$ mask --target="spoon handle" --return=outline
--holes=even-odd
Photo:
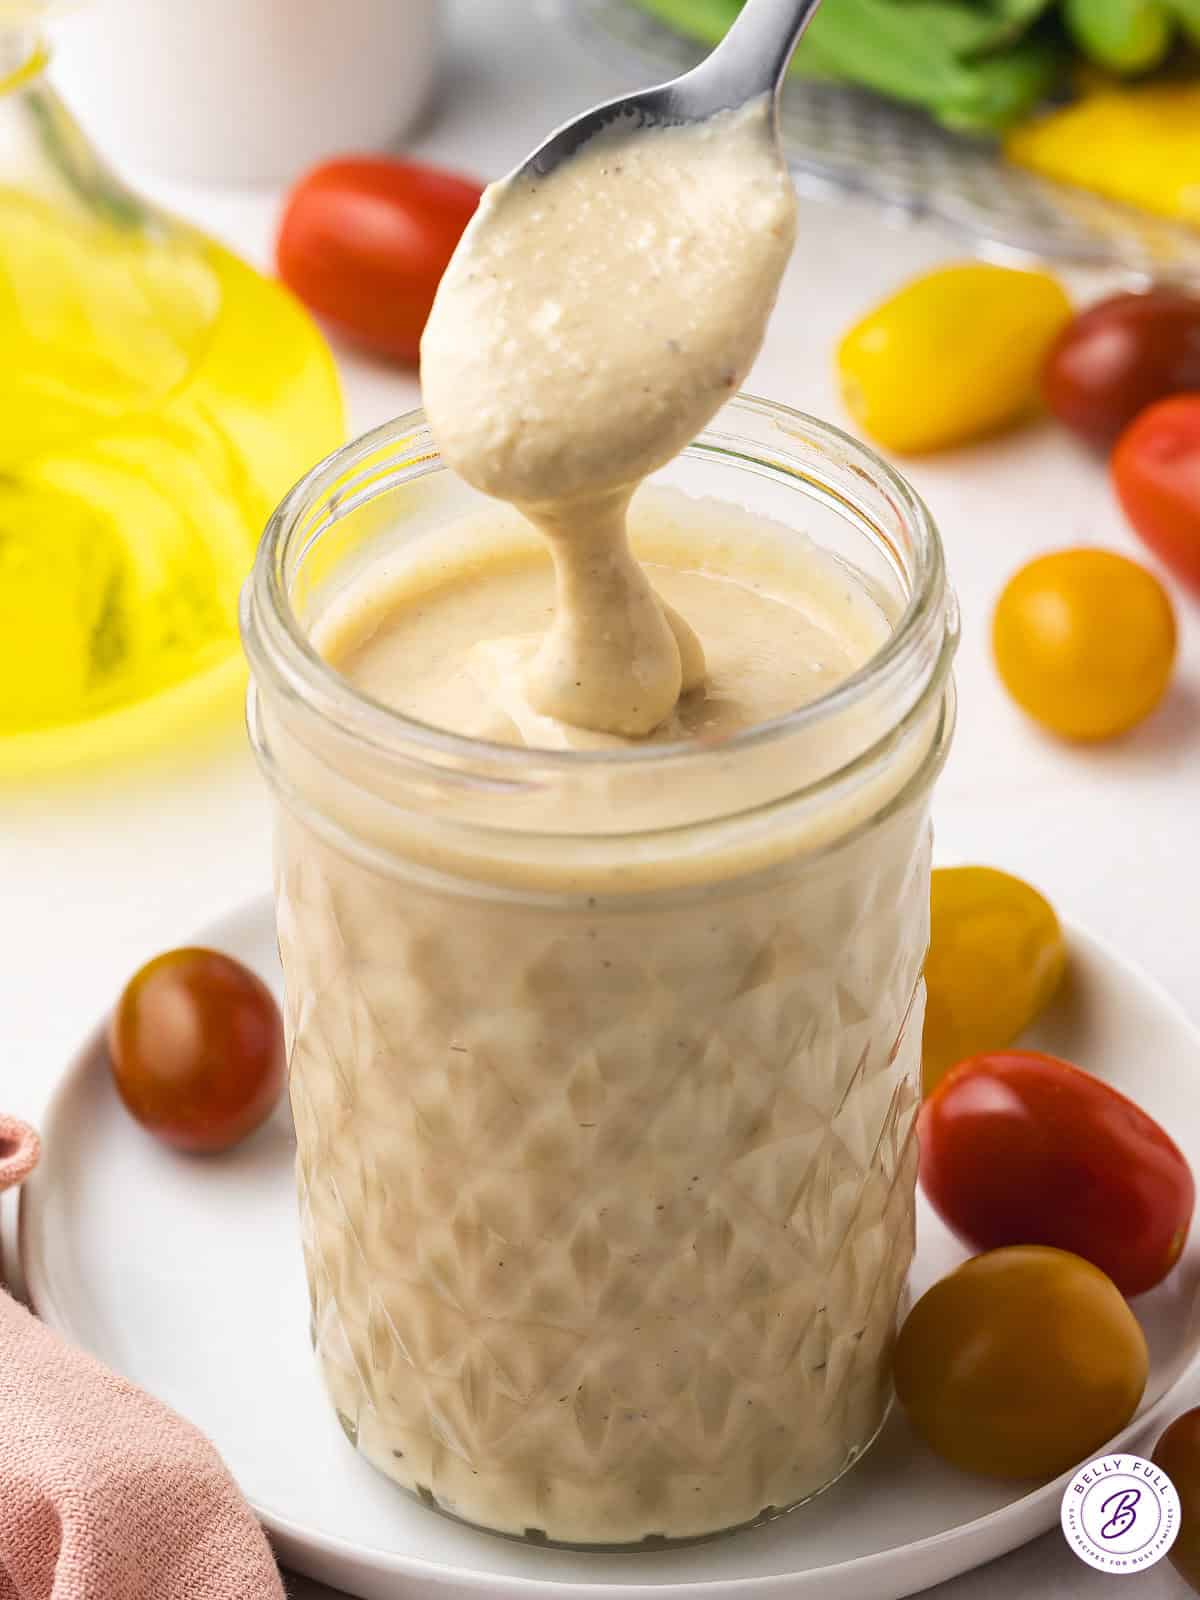
[[[704,76],[708,92],[718,91],[724,104],[736,106],[767,92],[777,96],[793,52],[821,0],[747,0],[725,37],[696,72]]]

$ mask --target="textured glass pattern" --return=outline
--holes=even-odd
[[[873,1438],[888,1406],[887,1356],[912,1248],[923,958],[927,938],[929,841],[924,803],[903,810],[825,854],[682,897],[540,903],[450,893],[346,858],[285,812],[277,820],[277,896],[313,1334],[328,1389],[351,1441],[396,1482],[477,1525],[571,1543],[612,1544],[709,1534],[799,1502],[834,1479]]]

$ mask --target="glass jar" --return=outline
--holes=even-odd
[[[488,504],[442,467],[421,415],[412,414],[331,457],[298,485],[270,522],[242,608],[251,671],[250,734],[276,800],[276,893],[312,1331],[327,1387],[347,1435],[377,1467],[428,1503],[480,1527],[554,1543],[607,1548],[708,1536],[790,1509],[839,1477],[874,1439],[890,1403],[889,1352],[913,1247],[917,1109],[930,865],[929,794],[952,733],[956,617],[937,534],[923,505],[889,466],[835,429],[781,407],[741,396],[656,481],[799,528],[849,566],[890,618],[892,634],[870,663],[820,701],[716,743],[553,752],[476,742],[425,726],[364,697],[319,658],[311,633],[373,565],[437,553],[461,516]]]
[[[314,323],[291,295],[205,236],[143,202],[103,163],[47,80],[37,0],[0,0],[0,611],[0,780],[120,756],[219,718],[232,724],[243,693],[244,667],[237,636],[237,598],[270,510],[301,471],[344,439],[342,403],[332,355]]]

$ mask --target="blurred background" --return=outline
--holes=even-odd
[[[345,438],[418,405],[417,341],[437,280],[482,191],[563,120],[606,97],[680,71],[726,30],[738,0],[97,0],[50,11],[32,0],[0,0],[0,853],[4,1109],[35,1119],[81,1035],[142,961],[269,885],[268,806],[244,739],[237,598],[266,517],[290,484]],[[1200,685],[1200,0],[826,0],[798,53],[782,108],[787,149],[803,200],[798,246],[750,389],[862,433],[909,474],[940,525],[963,614],[959,735],[935,804],[939,860],[1003,865],[1139,962],[1200,1022],[1195,986]],[[1012,1558],[1013,1592],[1051,1593],[1045,1546]],[[1038,619],[1069,618],[1074,655]]]

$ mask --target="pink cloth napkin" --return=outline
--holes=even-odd
[[[0,1290],[0,1600],[283,1600],[283,1587],[266,1539],[215,1449],[191,1424],[81,1351],[67,1344]],[[22,1180],[36,1164],[39,1141],[31,1128],[0,1115],[0,1191]]]

